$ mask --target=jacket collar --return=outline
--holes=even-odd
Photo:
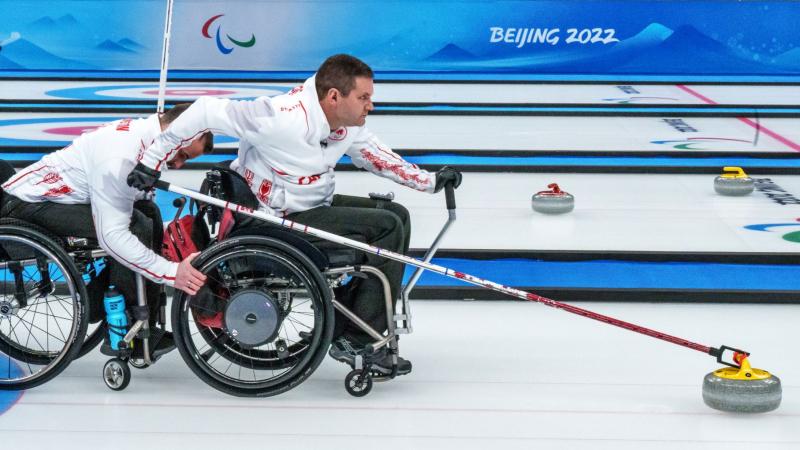
[[[315,80],[315,75],[304,81],[302,93],[303,102],[307,107],[309,116],[309,120],[313,125],[310,127],[316,135],[311,137],[317,142],[323,140],[331,133],[330,126],[320,104],[316,91]]]

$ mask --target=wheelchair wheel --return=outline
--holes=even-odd
[[[63,371],[76,356],[81,347],[86,331],[86,291],[79,274],[72,260],[54,240],[19,221],[4,219],[0,221],[0,282],[2,286],[0,297],[0,390],[28,389],[45,383]]]
[[[201,253],[194,261],[194,265],[208,277],[205,287],[193,297],[177,290],[172,307],[172,323],[176,346],[191,369],[209,385],[221,391],[238,396],[271,396],[284,392],[298,385],[314,372],[324,357],[330,344],[333,328],[333,311],[330,289],[321,273],[305,255],[292,246],[271,238],[256,236],[242,236],[218,243]]]
[[[84,340],[79,351],[76,355],[74,359],[78,359],[84,356],[99,346],[103,341],[107,332],[105,322],[104,320],[97,323],[88,325]]]

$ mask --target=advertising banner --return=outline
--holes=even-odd
[[[245,0],[213,1],[175,0],[170,69],[274,72],[314,71],[328,55],[345,52],[359,56],[379,72],[442,74],[452,73],[483,74],[690,75],[800,75],[800,1],[664,1],[654,0],[410,1],[319,0],[313,1]],[[0,69],[107,70],[153,70],[159,67],[166,0],[123,1],[119,0],[87,1],[3,0],[5,13],[0,22]]]

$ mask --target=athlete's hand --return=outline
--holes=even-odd
[[[191,262],[200,252],[196,252],[189,255],[182,261],[179,264],[174,285],[175,288],[183,291],[190,295],[195,295],[199,289],[203,286],[206,280],[206,276],[192,266]]]
[[[130,186],[143,191],[151,191],[160,177],[160,172],[150,168],[139,162],[127,176],[127,184]]]
[[[440,192],[444,187],[447,183],[452,183],[454,189],[458,187],[461,183],[462,179],[462,174],[457,170],[448,166],[443,166],[440,170],[436,172],[436,181],[434,190],[434,194]]]

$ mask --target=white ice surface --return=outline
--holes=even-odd
[[[629,450],[682,449],[699,450],[792,449],[800,447],[800,363],[796,355],[798,306],[792,305],[584,304],[580,306],[716,347],[724,343],[753,352],[752,363],[781,377],[784,386],[783,405],[775,412],[758,415],[735,415],[708,409],[701,400],[702,376],[718,367],[713,357],[549,308],[523,302],[480,302],[418,301],[414,303],[415,333],[401,339],[401,353],[415,363],[413,373],[389,383],[376,384],[371,395],[361,399],[352,398],[342,388],[347,367],[327,358],[309,380],[282,396],[258,399],[229,397],[208,387],[191,373],[177,352],[168,355],[149,370],[134,370],[132,383],[124,392],[112,392],[103,385],[100,374],[105,357],[96,352],[76,362],[52,382],[25,393],[20,402],[0,418],[3,449],[56,448],[67,450],[113,445],[115,449],[168,448],[207,449],[233,448],[326,449],[378,448],[383,449],[528,449]]]

